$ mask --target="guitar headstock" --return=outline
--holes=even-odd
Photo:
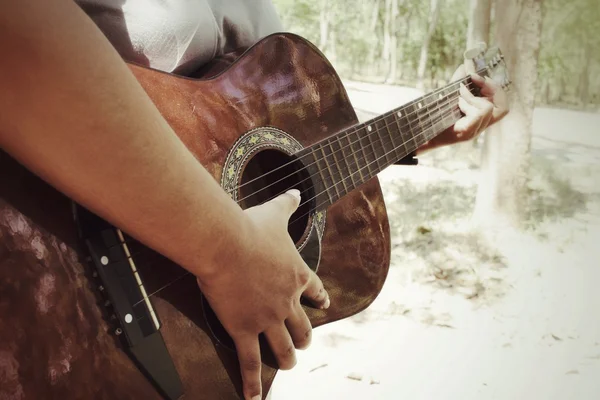
[[[478,71],[483,69],[487,70],[485,74],[505,90],[507,90],[512,83],[510,79],[507,66],[503,55],[500,49],[495,46],[486,50],[486,45],[482,42],[476,47],[465,52],[465,59],[472,59]]]

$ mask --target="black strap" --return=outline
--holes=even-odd
[[[394,165],[416,165],[418,164],[418,160],[416,157],[416,151],[394,163]]]

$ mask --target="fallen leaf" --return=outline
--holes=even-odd
[[[325,367],[329,365],[325,363],[326,364],[323,364],[311,369],[310,371],[309,369],[309,372],[313,372],[314,371]]]
[[[421,226],[420,225],[417,229],[417,231],[421,234],[426,234],[431,232],[431,229]]]
[[[348,379],[359,381],[362,381],[363,378],[362,375],[361,375],[357,373],[351,373],[345,377]]]
[[[566,375],[579,374],[579,371],[577,370],[571,370],[567,372]]]

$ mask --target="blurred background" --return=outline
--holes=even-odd
[[[365,121],[448,83],[467,49],[482,41],[501,48],[513,83],[508,93],[512,113],[476,140],[434,150],[419,157],[419,166],[392,166],[380,174],[392,230],[392,265],[382,292],[370,308],[349,319],[315,329],[311,349],[300,352],[298,366],[291,371],[279,371],[271,393],[272,399],[600,399],[600,87],[600,5],[597,0],[273,0],[288,31],[304,36],[322,50],[341,76],[360,120]]]

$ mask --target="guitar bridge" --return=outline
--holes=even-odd
[[[88,211],[77,206],[76,217],[82,239],[89,253],[89,258],[101,282],[99,289],[113,308],[115,317],[119,323],[119,327],[115,329],[115,333],[122,341],[129,355],[140,370],[167,400],[177,400],[183,393],[183,386],[160,331],[160,322],[149,298],[122,232]]]

